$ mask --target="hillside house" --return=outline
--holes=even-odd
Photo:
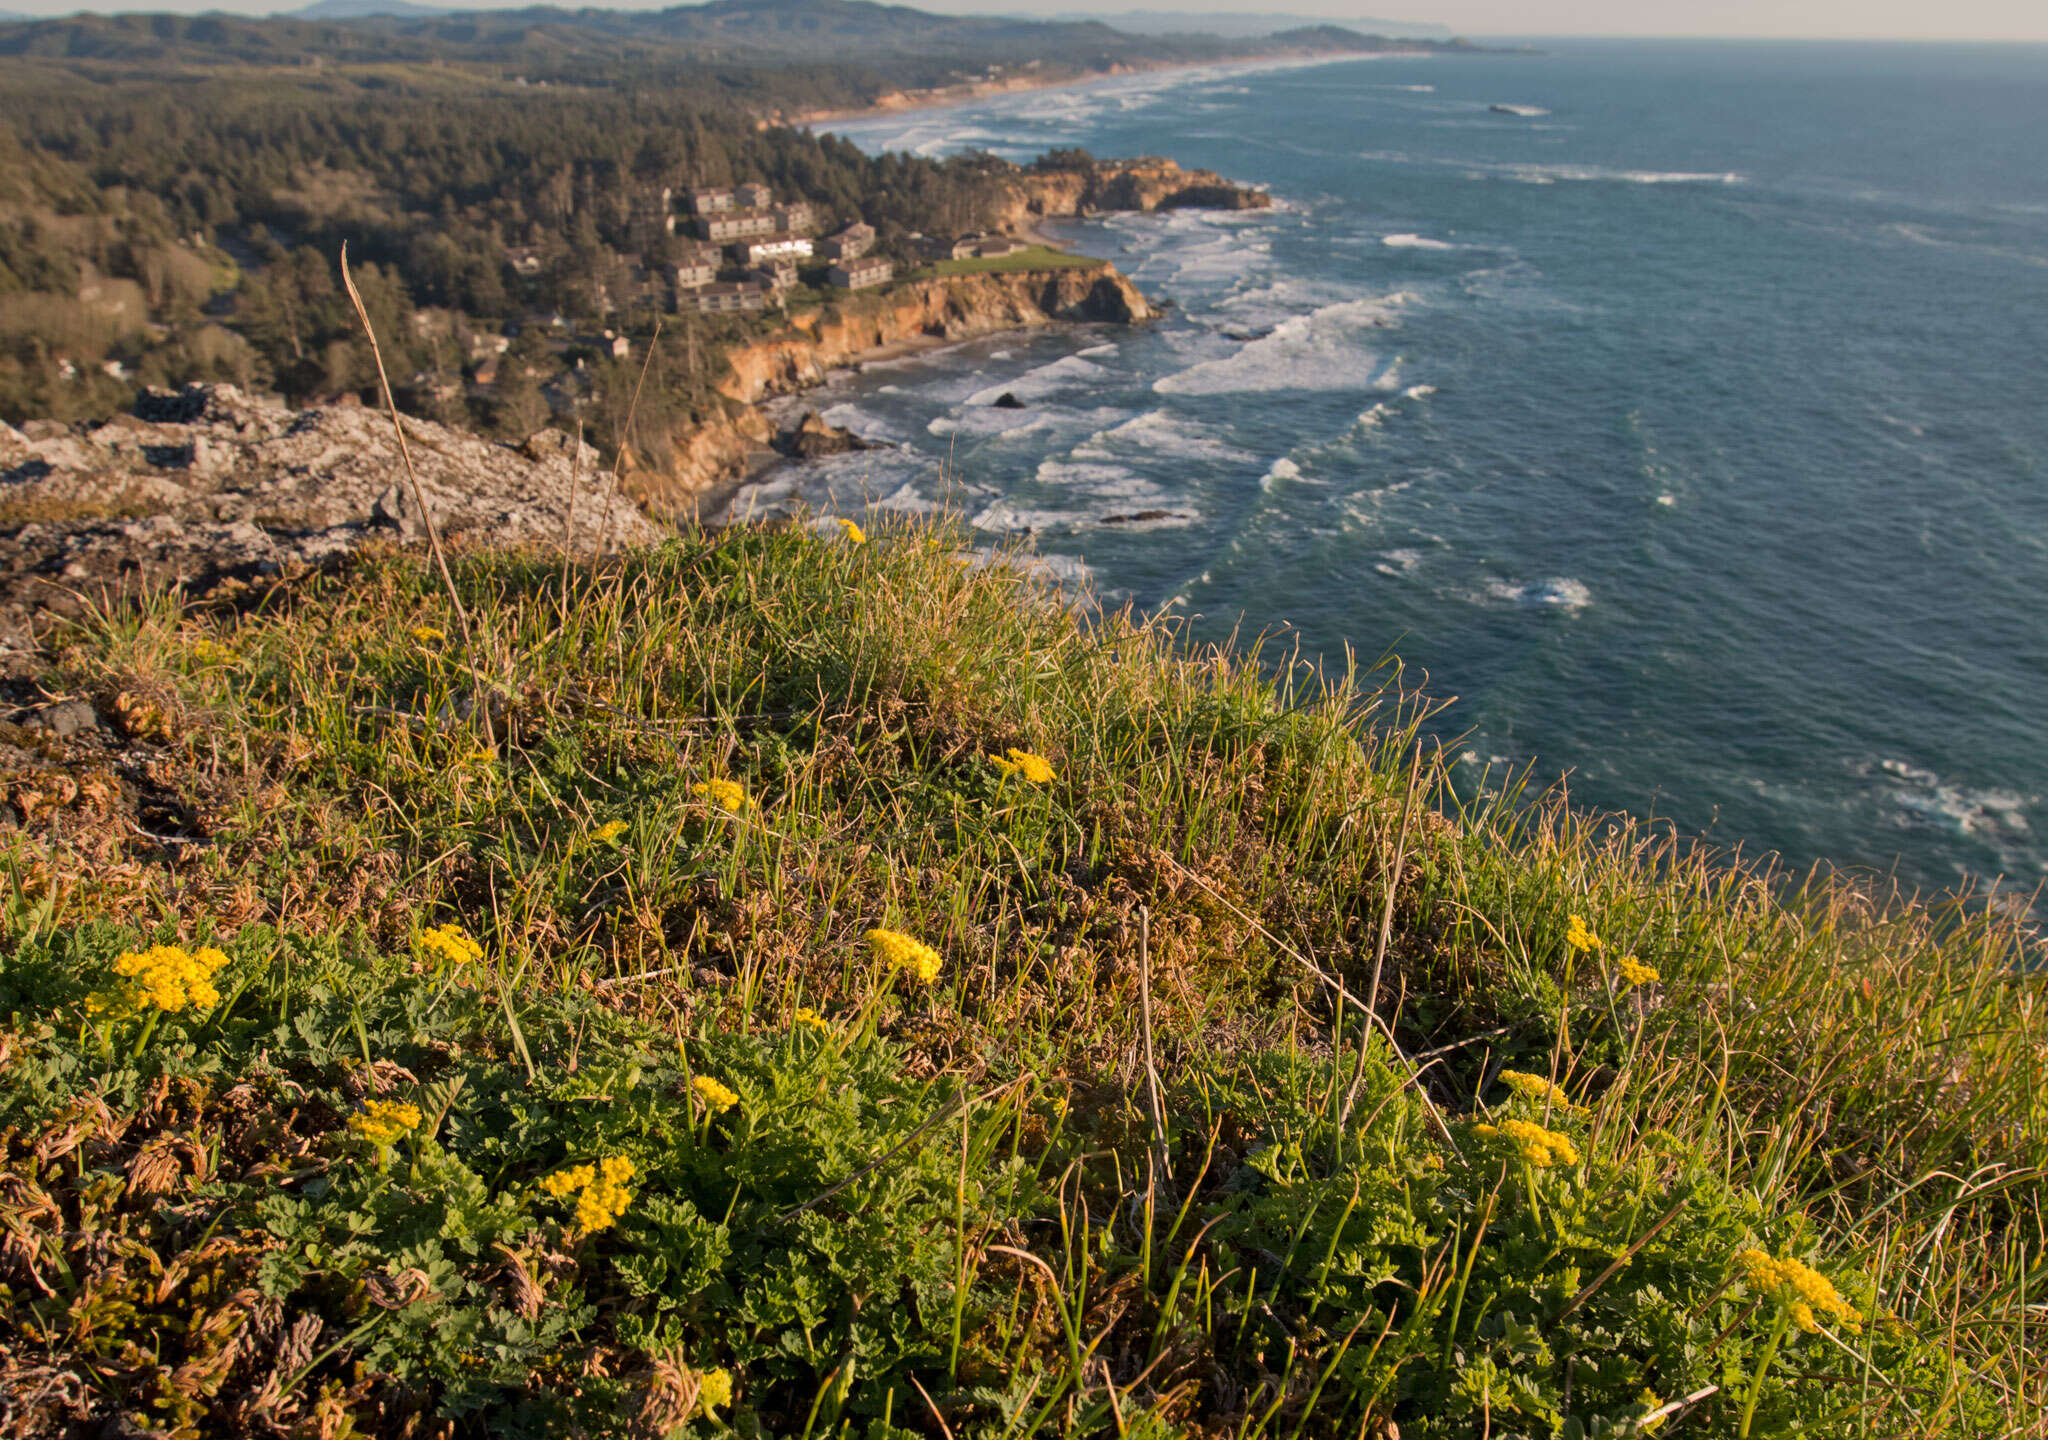
[[[735,206],[735,197],[732,189],[720,187],[693,189],[687,197],[690,211],[693,215],[702,216],[731,211]]]
[[[773,204],[773,193],[771,187],[759,182],[747,182],[734,187],[733,194],[738,205],[749,208],[767,208]]]
[[[855,222],[823,241],[820,248],[825,258],[832,260],[852,260],[867,254],[873,247],[876,237],[874,228],[862,222]]]
[[[991,233],[973,233],[957,238],[950,247],[950,258],[957,260],[976,258],[998,258],[1025,248],[1021,242],[1009,236]]]
[[[686,290],[715,281],[720,264],[719,252],[712,249],[694,247],[682,254],[673,268],[672,285],[674,292],[679,295]]]
[[[509,249],[506,253],[507,261],[516,274],[523,278],[532,278],[538,276],[544,267],[539,247],[528,246]]]
[[[784,232],[780,232],[741,242],[731,247],[730,253],[743,265],[754,266],[773,259],[786,258],[793,260],[807,259],[813,254],[813,243],[809,238]]]
[[[810,202],[800,200],[773,207],[779,230],[803,233],[809,232],[815,228],[815,212]]]
[[[715,283],[701,286],[679,298],[679,309],[701,313],[722,313],[760,311],[766,307],[769,294],[767,287],[757,281]]]
[[[893,265],[886,260],[876,257],[864,257],[833,264],[828,271],[828,280],[832,285],[851,290],[870,288],[884,284],[893,278]]]
[[[772,292],[781,292],[794,286],[797,280],[797,268],[793,259],[779,256],[768,259],[750,271],[750,277],[768,286]]]
[[[744,209],[699,216],[695,222],[698,234],[704,239],[715,244],[724,244],[775,233],[777,228],[773,211]]]

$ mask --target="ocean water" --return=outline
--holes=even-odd
[[[1386,59],[1136,77],[834,127],[867,148],[943,153],[976,146],[1021,160],[1057,144],[1113,155],[1161,153],[1272,188],[1272,212],[1126,215],[1050,227],[1072,249],[1108,257],[1172,309],[1158,325],[1005,335],[867,370],[806,398],[831,420],[898,446],[781,471],[736,503],[759,510],[796,500],[852,513],[953,506],[992,544],[1026,535],[1051,565],[1113,600],[1183,612],[1200,638],[1291,625],[1310,655],[1397,653],[1434,694],[1458,697],[1440,726],[1471,786],[1527,763],[1543,781],[1568,773],[1576,803],[1664,818],[1717,844],[1886,873],[1930,890],[1989,880],[2017,900],[2048,876],[2048,47],[1562,42],[1538,56]]]

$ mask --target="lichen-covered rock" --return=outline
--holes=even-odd
[[[69,609],[176,583],[196,593],[228,580],[248,580],[326,563],[371,540],[413,541],[425,534],[388,413],[352,406],[294,411],[224,384],[144,394],[134,412],[94,425],[64,427],[42,422],[0,431],[0,649],[23,649],[35,611]],[[446,538],[458,545],[469,537],[560,547],[574,503],[574,548],[582,554],[598,544],[611,477],[588,448],[578,457],[575,439],[546,432],[517,447],[495,444],[459,430],[407,417],[404,430],[422,496]],[[611,504],[610,543],[627,545],[655,540],[663,530],[622,498]]]

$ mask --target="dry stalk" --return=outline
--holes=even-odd
[[[344,286],[362,325],[372,350],[386,407],[393,423],[412,498],[420,513],[436,563],[453,607],[466,648],[472,641],[468,617],[452,578],[435,522],[417,479],[402,423],[389,382],[379,342],[349,268],[345,241],[340,250],[340,268]]]

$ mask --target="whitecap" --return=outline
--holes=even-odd
[[[1437,387],[1429,384],[1418,384],[1409,387],[1402,392],[1405,398],[1416,400],[1427,398],[1437,393]]]
[[[1259,481],[1261,491],[1271,491],[1275,484],[1281,481],[1298,480],[1303,475],[1297,463],[1290,458],[1283,456],[1275,461]]]
[[[1567,576],[1530,582],[1511,582],[1495,579],[1486,582],[1485,594],[1488,599],[1522,606],[1560,609],[1569,612],[1577,612],[1592,605],[1592,597],[1589,587],[1582,581]]]
[[[1250,341],[1225,358],[1205,361],[1155,381],[1152,388],[1159,394],[1196,396],[1279,391],[1335,391],[1369,389],[1379,371],[1374,354],[1364,343],[1376,328],[1388,325],[1399,306],[1411,297],[1404,293],[1380,298],[1342,302],[1285,320],[1264,337]]]
[[[1414,233],[1400,233],[1383,236],[1381,243],[1385,246],[1393,248],[1406,248],[1433,251],[1449,251],[1458,248],[1451,243],[1424,237]]]

